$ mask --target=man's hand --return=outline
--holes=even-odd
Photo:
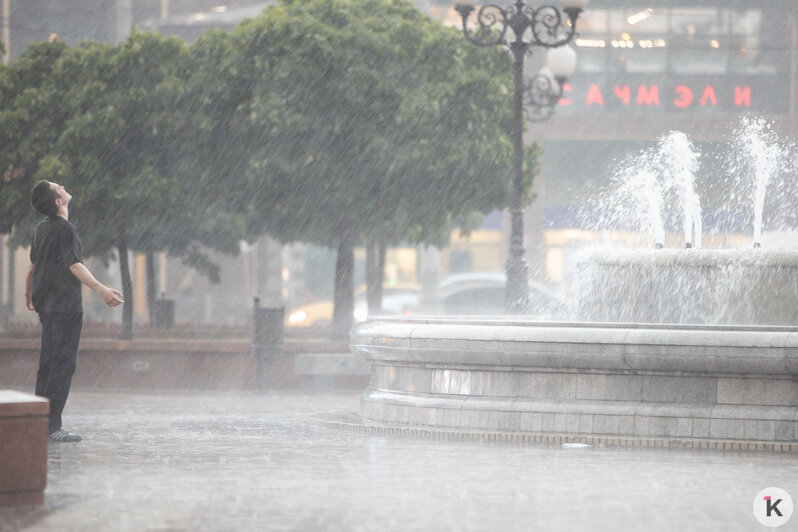
[[[89,270],[81,262],[77,262],[68,267],[74,276],[84,284],[99,294],[109,307],[116,307],[124,302],[122,293],[117,290],[104,285],[95,279]]]
[[[31,311],[35,311],[35,308],[32,301],[30,293],[26,293],[26,307]]]
[[[109,307],[115,307],[123,303],[124,301],[122,293],[115,289],[105,286],[104,286],[97,291]]]

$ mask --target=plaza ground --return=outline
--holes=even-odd
[[[328,429],[322,421],[328,416],[351,415],[358,411],[359,392],[316,394],[293,392],[123,392],[73,391],[64,414],[65,428],[82,434],[85,440],[77,444],[51,444],[48,453],[48,484],[43,505],[0,509],[0,531],[125,531],[360,530],[364,531],[423,530],[573,530],[586,531],[765,530],[752,514],[753,497],[763,488],[776,485],[798,498],[798,460],[791,454],[648,449],[570,448],[520,445],[505,442],[451,441],[378,436]],[[780,530],[798,529],[797,517]]]

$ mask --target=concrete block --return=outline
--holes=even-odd
[[[532,414],[532,419],[531,426],[533,431],[538,432],[542,432],[542,424],[543,414],[536,412]]]
[[[519,383],[519,374],[515,372],[503,371],[494,371],[492,372],[485,372],[485,383],[484,394],[496,397],[515,397],[518,395]]]
[[[519,375],[518,384],[518,393],[519,397],[556,400],[571,399],[576,399],[576,375],[572,374],[548,373],[528,373],[526,372]]]
[[[487,429],[489,425],[490,418],[489,413],[479,410],[475,410],[471,412],[471,426],[476,429]]]
[[[677,426],[676,417],[652,417],[650,421],[650,426],[649,435],[656,437],[663,437],[676,436]]]
[[[635,416],[635,421],[634,434],[640,436],[650,436],[650,431],[651,417],[647,416],[641,416],[637,415],[639,416]]]
[[[775,430],[776,422],[771,420],[756,420],[746,419],[744,422],[744,438],[754,440],[775,440]]]
[[[505,411],[498,413],[498,417],[497,428],[500,430],[510,430],[510,413]]]
[[[789,421],[775,421],[775,440],[780,441],[796,441],[795,426],[795,422]]]
[[[715,404],[717,396],[717,378],[653,376],[642,376],[642,401],[686,403]]]
[[[798,382],[787,380],[743,378],[719,378],[717,395],[719,404],[762,405],[787,406],[798,406]]]
[[[565,432],[567,428],[566,418],[566,414],[556,413],[554,420],[554,428],[555,432]]]
[[[462,427],[466,428],[470,427],[472,412],[473,411],[465,409],[461,410],[460,417],[460,422]]]
[[[409,423],[412,416],[412,408],[408,406],[399,406],[399,422],[404,423]]]
[[[579,430],[580,433],[593,433],[594,429],[594,415],[588,414],[580,415]]]
[[[459,410],[451,409],[446,412],[444,416],[444,420],[445,426],[450,427],[458,427],[461,422],[461,411]]]
[[[590,374],[578,374],[577,379],[577,399],[596,400],[606,400],[639,401],[641,398],[641,377],[636,375],[612,375]]]
[[[693,418],[693,424],[692,437],[697,438],[708,438],[710,434],[710,420],[706,418]]]
[[[598,434],[616,435],[620,434],[620,416],[604,415],[595,415],[593,418],[593,433]]]
[[[682,437],[691,437],[693,432],[693,420],[690,418],[678,417],[680,418],[676,418],[676,429],[675,436]]]
[[[798,409],[794,407],[758,405],[715,405],[712,409],[712,413],[711,417],[721,419],[751,419],[772,420],[776,421],[783,420],[793,420],[798,412]]]
[[[438,425],[438,409],[434,408],[428,408],[425,412],[425,424],[429,425],[434,426]]]
[[[498,420],[499,412],[495,411],[488,412],[487,425],[488,430],[496,430],[498,427]]]
[[[745,434],[744,425],[744,420],[740,419],[733,419],[727,421],[726,438],[733,439],[743,439]]]
[[[726,438],[727,426],[729,420],[723,419],[710,419],[709,438],[722,439]]]
[[[620,415],[619,418],[619,435],[631,435],[635,434],[635,415]]]
[[[566,417],[566,432],[571,433],[578,433],[579,431],[580,416],[577,414],[568,414]]]
[[[555,432],[555,414],[551,413],[542,413],[541,430],[544,432]]]
[[[532,412],[521,412],[519,419],[519,430],[523,432],[531,432],[532,430],[531,426],[532,426]]]

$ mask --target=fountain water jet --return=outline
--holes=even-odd
[[[739,152],[744,155],[745,166],[748,174],[753,174],[754,191],[753,196],[753,211],[754,215],[752,227],[754,247],[760,247],[761,242],[763,218],[767,188],[773,176],[783,168],[786,153],[767,123],[761,119],[744,119],[736,137],[736,142]]]

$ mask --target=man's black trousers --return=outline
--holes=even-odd
[[[50,402],[49,428],[50,434],[62,428],[61,416],[70,390],[72,377],[76,368],[76,360],[83,319],[83,313],[53,313],[43,312],[38,314],[42,325],[41,351],[35,391],[36,395],[47,398]]]

